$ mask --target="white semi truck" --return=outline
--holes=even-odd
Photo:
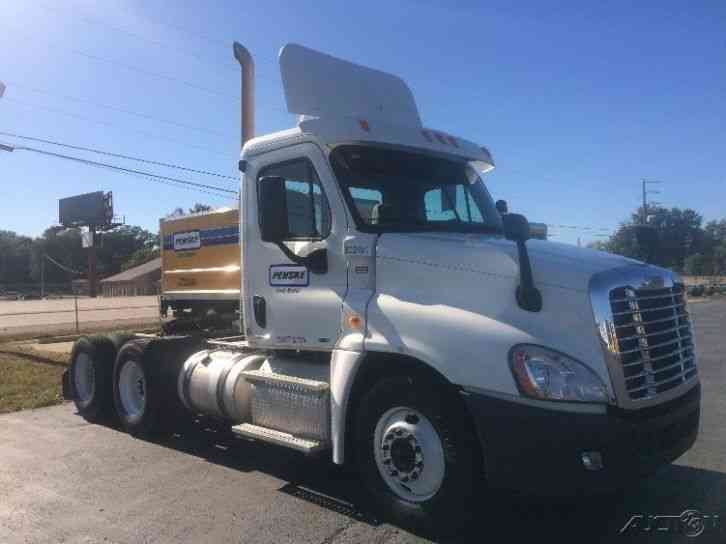
[[[412,92],[399,77],[346,62],[297,45],[282,48],[280,63],[288,110],[301,116],[293,129],[254,138],[254,65],[246,49],[235,43],[235,54],[243,68],[243,144],[240,163],[240,296],[242,337],[206,338],[195,335],[148,337],[98,336],[77,341],[63,389],[87,420],[113,416],[134,436],[171,428],[176,422],[201,416],[227,423],[238,435],[356,465],[370,497],[395,520],[445,522],[483,486],[512,488],[549,494],[578,493],[620,487],[682,455],[695,441],[699,423],[700,389],[691,327],[682,282],[673,272],[621,257],[541,240],[529,240],[527,220],[495,206],[483,180],[495,164],[487,148],[448,133],[423,127]]]

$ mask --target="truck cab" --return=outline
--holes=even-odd
[[[527,240],[524,256],[508,234],[484,181],[495,164],[488,148],[421,124],[412,94],[402,80],[290,45],[282,50],[280,62],[289,106],[304,116],[294,129],[250,140],[242,151],[243,308],[248,342],[262,348],[330,353],[333,363],[344,353],[352,362],[331,376],[354,373],[379,360],[384,373],[415,367],[457,390],[467,410],[459,416],[475,423],[492,483],[556,492],[565,480],[578,490],[610,486],[614,473],[625,472],[630,477],[645,467],[632,461],[632,453],[646,465],[681,454],[695,439],[699,390],[693,343],[682,282],[675,273],[622,257],[542,240]],[[635,421],[674,402],[682,408],[681,419],[652,422],[645,438]],[[523,256],[539,295],[539,307],[527,308],[517,296],[523,280]],[[372,96],[360,96],[361,79],[380,92]],[[343,461],[343,438],[334,449],[334,460]],[[324,74],[335,73],[340,85],[330,88]],[[346,417],[348,398],[343,394],[338,418]],[[669,450],[652,451],[665,435]],[[306,66],[305,87],[298,80],[301,66]]]
[[[675,273],[623,257],[530,238],[525,218],[498,211],[485,183],[495,163],[487,147],[422,124],[412,92],[400,78],[325,55],[297,45],[287,45],[279,57],[288,110],[301,116],[295,128],[259,137],[243,132],[240,196],[241,338],[181,341],[186,347],[173,357],[161,346],[144,360],[144,349],[121,348],[113,365],[114,400],[122,423],[132,432],[146,430],[148,395],[170,395],[152,387],[155,364],[172,365],[162,374],[177,385],[172,394],[191,414],[207,414],[232,423],[236,433],[309,453],[328,454],[334,463],[354,462],[375,502],[397,519],[418,522],[454,515],[483,486],[512,488],[548,494],[579,493],[621,487],[683,454],[697,438],[700,390],[692,333],[682,281]],[[244,69],[243,126],[251,127],[251,56],[238,44],[234,50]],[[150,342],[155,345],[180,345],[172,338]]]

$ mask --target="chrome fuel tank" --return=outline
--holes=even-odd
[[[246,370],[258,370],[265,360],[266,356],[218,350],[204,350],[191,355],[184,364],[178,380],[178,394],[183,403],[192,413],[214,416],[230,420],[236,423],[242,423],[251,421],[251,387],[241,374]]]

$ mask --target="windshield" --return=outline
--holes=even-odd
[[[502,229],[500,217],[485,186],[474,169],[465,162],[414,152],[368,146],[341,146],[332,153],[331,163],[360,230],[376,232],[431,230],[435,231],[500,233]]]

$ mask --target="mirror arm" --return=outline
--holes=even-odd
[[[522,309],[532,312],[539,312],[542,308],[542,297],[540,292],[534,285],[532,271],[527,249],[524,241],[520,240],[516,242],[518,252],[518,256],[520,276],[520,284],[517,288],[516,293],[517,302]]]

